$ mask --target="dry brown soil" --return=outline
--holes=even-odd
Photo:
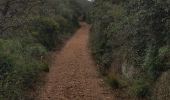
[[[58,52],[54,53],[54,59],[52,59],[53,62],[50,68],[50,71],[47,77],[46,83],[44,87],[41,92],[40,97],[39,95],[40,100],[114,100],[114,97],[109,87],[105,84],[97,71],[97,68],[94,63],[90,55],[90,51],[88,46],[89,36],[89,31],[90,27],[89,25],[85,23],[81,23],[81,27],[66,44],[60,52]]]

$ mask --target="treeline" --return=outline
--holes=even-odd
[[[41,72],[49,72],[48,63],[45,58],[49,50],[53,50],[60,47],[64,39],[68,38],[75,29],[79,27],[78,18],[86,13],[84,9],[87,6],[81,7],[82,2],[86,2],[88,4],[86,0],[81,0],[81,2],[77,0],[0,0],[0,100],[31,100],[33,99],[27,91],[32,88],[36,81],[38,76]]]
[[[106,77],[106,81],[115,88],[122,88],[126,90],[128,94],[134,97],[157,100],[168,100],[170,91],[169,86],[170,86],[169,81],[170,55],[170,1],[168,0],[95,0],[93,3],[93,7],[91,10],[90,14],[92,26],[91,33],[91,45],[92,53],[97,63],[100,67],[100,71]]]

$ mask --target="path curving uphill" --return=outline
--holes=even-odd
[[[40,100],[114,100],[114,97],[109,88],[105,86],[102,80],[99,76],[97,70],[97,69],[90,55],[90,51],[88,47],[89,35],[90,26],[89,25],[85,23],[81,23],[81,27],[67,43],[59,53],[55,53],[55,57],[51,67],[50,72],[46,81],[46,84],[41,94],[40,95]]]

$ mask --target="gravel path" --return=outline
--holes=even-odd
[[[97,69],[90,56],[90,51],[88,47],[89,32],[90,26],[85,23],[81,23],[81,27],[75,34],[66,44],[63,48],[59,53],[55,53],[55,57],[51,67],[50,72],[47,77],[46,84],[40,96],[40,100],[114,100],[114,99],[113,95],[108,87],[107,87],[99,76]]]

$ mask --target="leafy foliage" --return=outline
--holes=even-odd
[[[147,81],[141,80],[136,80],[132,86],[130,88],[130,93],[135,96],[138,97],[142,98],[148,96],[150,96],[150,87],[148,83],[145,82]]]
[[[91,10],[90,14],[92,26],[91,33],[91,45],[92,53],[96,61],[100,66],[100,69],[106,73],[110,72],[111,66],[115,59],[120,59],[120,62],[116,63],[123,63],[119,65],[122,72],[119,72],[127,81],[139,78],[138,76],[141,76],[140,79],[143,79],[149,83],[154,84],[161,75],[164,72],[168,71],[169,67],[168,63],[170,59],[169,58],[169,42],[169,21],[170,13],[169,0],[162,1],[160,0],[148,0],[150,1],[142,0],[118,0],[120,1],[114,0],[97,0],[93,2],[93,7]],[[136,93],[132,92],[136,96],[140,96],[144,97],[148,94],[142,91],[146,91],[145,86],[138,85],[134,86]],[[136,72],[131,69],[133,67]],[[148,86],[148,88],[152,88],[152,86]],[[129,73],[123,73],[127,71]],[[127,67],[131,65],[132,67]]]
[[[61,47],[61,45],[65,39],[69,37],[74,30],[79,27],[79,22],[78,18],[85,14],[85,8],[81,7],[83,1],[88,4],[86,0],[79,2],[76,0],[1,0],[0,3],[0,100],[30,100],[35,99],[29,95],[28,90],[32,88],[36,81],[39,74],[44,71],[49,72],[48,62],[46,60],[46,56],[49,50],[53,50],[53,49]]]
[[[28,87],[32,87],[33,84],[35,79],[36,79],[37,74],[42,70],[43,66],[45,66],[45,63],[35,58],[40,58],[39,59],[41,58],[37,56],[34,58],[35,55],[32,55],[32,51],[33,53],[35,49],[33,50],[29,49],[33,47],[37,47],[41,48],[36,50],[38,53],[42,53],[40,51],[44,51],[43,53],[46,53],[46,51],[44,47],[40,44],[34,45],[33,44],[29,45],[30,48],[23,48],[22,44],[20,41],[16,40],[1,40],[0,43],[1,48],[1,52],[0,53],[1,57],[0,62],[1,60],[1,65],[0,69],[2,73],[0,74],[1,78],[0,84],[2,84],[1,87],[1,97],[2,97],[7,100],[12,99],[16,100],[14,99],[22,98],[23,92],[23,90],[27,89]],[[29,52],[26,51],[30,50],[29,51]]]
[[[35,33],[34,35],[40,43],[44,45],[46,47],[50,49],[50,50],[56,46],[57,42],[59,42],[60,37],[58,37],[59,31],[58,33],[59,27],[58,23],[57,23],[53,20],[48,19],[44,18],[40,18],[42,19],[38,19],[36,22],[35,20],[33,25],[35,25],[34,27],[36,28],[34,33]]]

